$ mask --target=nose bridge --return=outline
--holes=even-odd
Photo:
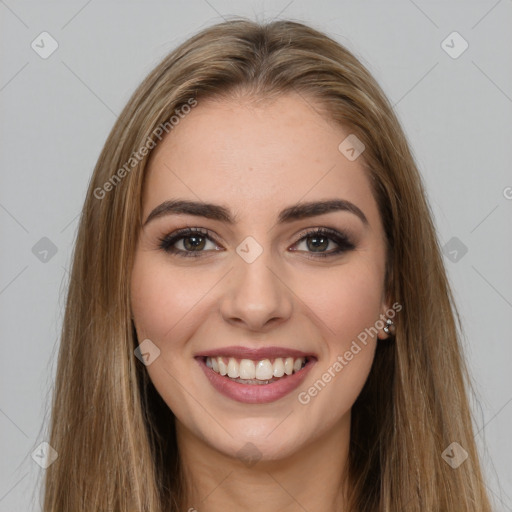
[[[234,261],[234,270],[230,272],[229,285],[221,304],[221,313],[226,321],[243,323],[250,329],[255,330],[262,329],[271,320],[275,321],[289,317],[292,309],[292,299],[288,289],[282,282],[279,276],[279,262],[273,258],[272,250],[268,244],[264,246],[252,237],[247,237],[237,246]]]

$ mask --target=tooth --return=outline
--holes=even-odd
[[[284,363],[284,368],[286,375],[291,375],[293,372],[294,359],[291,357],[286,358],[286,359]]]
[[[272,379],[273,375],[273,368],[271,363],[267,358],[258,362],[256,366],[255,375],[256,379],[261,380],[268,380]]]
[[[239,378],[247,380],[269,381],[274,377],[278,378],[287,375],[291,375],[295,372],[298,372],[303,366],[306,359],[302,357],[296,359],[292,357],[284,358],[276,358],[273,364],[267,359],[256,361],[248,359],[243,359],[239,362],[235,357],[229,357],[227,365],[223,357],[207,357],[205,362],[207,367],[224,376],[226,375],[234,379]]]
[[[273,376],[276,377],[281,377],[284,375],[285,371],[284,363],[282,358],[278,358],[274,360],[273,369]]]
[[[229,358],[227,369],[227,375],[232,378],[239,378],[239,365],[237,361],[233,358]]]
[[[294,363],[293,366],[294,371],[297,372],[300,370],[304,361],[304,358],[297,358]]]
[[[239,374],[241,379],[255,379],[256,373],[256,369],[255,365],[253,361],[248,359],[242,359],[239,366]]]
[[[217,360],[219,369],[219,373],[224,376],[227,374],[227,367],[222,358],[223,357],[218,357]]]

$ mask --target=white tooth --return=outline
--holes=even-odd
[[[255,365],[253,361],[248,359],[242,359],[239,365],[239,374],[241,379],[255,379],[256,373]]]
[[[207,357],[206,360],[206,365],[208,368],[212,368],[212,359],[209,357]]]
[[[265,359],[257,362],[255,371],[255,375],[256,379],[261,380],[268,380],[272,379],[273,375],[273,367],[269,359]]]
[[[229,358],[227,369],[227,375],[232,378],[239,378],[239,365],[237,361],[233,358]]]
[[[218,357],[217,360],[218,365],[219,369],[219,373],[224,376],[227,374],[227,367],[222,358],[223,357]]]
[[[297,358],[294,363],[293,368],[295,372],[298,372],[301,368],[304,361],[304,358]]]
[[[291,357],[287,357],[284,363],[284,368],[286,375],[290,375],[293,373],[293,369],[294,359]]]
[[[219,371],[219,366],[217,360],[217,358],[211,358],[212,368],[214,371],[218,373]]]
[[[285,371],[284,363],[282,358],[278,358],[274,360],[273,369],[273,376],[276,377],[281,377],[284,375]]]

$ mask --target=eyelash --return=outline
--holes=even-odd
[[[307,256],[312,259],[331,257],[355,249],[355,245],[351,242],[349,237],[345,234],[329,228],[314,228],[302,233],[301,238],[293,245],[295,245],[310,237],[317,236],[324,236],[335,242],[339,247],[330,252],[308,252],[313,255],[315,256]],[[180,249],[176,249],[173,245],[180,240],[199,234],[216,244],[215,238],[208,230],[200,228],[184,228],[159,239],[159,248],[168,253],[176,255],[180,257],[200,257],[201,253],[206,251],[184,251]]]

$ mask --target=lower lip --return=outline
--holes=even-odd
[[[196,361],[197,361],[212,385],[216,390],[225,396],[239,402],[253,404],[257,404],[274,402],[287,395],[297,388],[305,378],[311,368],[315,363],[317,359],[310,359],[302,369],[296,373],[290,375],[268,384],[244,384],[236,382],[227,377],[222,376],[206,366],[205,358],[197,356]]]

